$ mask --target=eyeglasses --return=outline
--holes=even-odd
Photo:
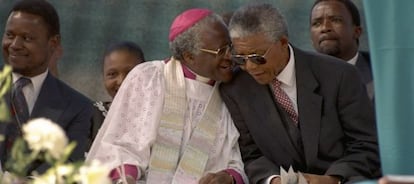
[[[227,45],[223,47],[216,50],[212,50],[208,49],[200,48],[200,52],[201,51],[212,54],[216,55],[216,57],[221,57],[229,53],[232,47],[232,45],[230,44],[228,45]]]
[[[237,65],[245,65],[247,61],[248,60],[249,60],[254,63],[257,64],[261,65],[266,63],[267,61],[265,57],[267,53],[271,50],[272,46],[271,46],[266,50],[265,54],[261,55],[256,54],[244,55],[233,55],[231,56],[231,60]]]

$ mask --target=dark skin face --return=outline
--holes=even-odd
[[[289,54],[288,41],[287,37],[283,37],[276,42],[269,41],[269,39],[263,34],[259,33],[254,35],[238,38],[232,39],[234,48],[233,50],[233,54],[240,55],[248,55],[253,54],[264,55],[266,52],[265,58],[267,62],[264,64],[257,64],[247,60],[246,64],[240,66],[243,70],[247,72],[260,84],[270,84],[275,77],[284,69],[287,64],[289,60]]]
[[[11,13],[7,21],[2,41],[3,56],[6,63],[12,66],[14,72],[18,73],[24,76],[31,77],[38,75],[46,71],[52,54],[55,49],[60,43],[60,36],[58,35],[51,36],[44,21],[40,16],[28,13],[16,11]]]
[[[183,59],[182,63],[199,75],[217,81],[229,82],[232,78],[232,72],[231,68],[232,64],[230,58],[230,54],[228,53],[218,57],[214,54],[200,51],[198,54],[194,55],[190,53],[186,52],[183,55]],[[225,46],[231,44],[230,37],[227,28],[223,23],[219,22],[215,22],[205,26],[209,29],[202,29],[200,33],[201,48],[205,49],[216,50]]]
[[[113,98],[116,94],[123,81],[127,75],[134,67],[142,62],[136,55],[131,53],[126,50],[115,50],[107,55],[104,59],[103,75],[104,81],[104,85],[109,95]]]
[[[230,55],[231,54],[227,53],[221,56],[217,56],[216,54],[200,51],[199,53],[194,55],[190,53],[186,52],[183,55],[183,59],[182,63],[199,75],[217,81],[229,82],[232,78],[232,63],[230,59]],[[204,29],[202,29],[199,35],[200,36],[201,48],[215,51],[226,46],[231,44],[230,37],[226,26],[221,22],[214,22],[207,25],[206,24]],[[209,173],[201,178],[199,181],[199,184],[231,184],[233,180],[231,176],[223,171],[215,173]]]
[[[358,47],[357,40],[360,36],[362,32],[362,28],[353,24],[351,15],[344,4],[340,2],[334,1],[324,1],[317,4],[313,9],[311,15],[311,25],[310,29],[313,46],[318,52],[334,56],[340,58],[344,60],[348,60],[355,56],[356,52],[358,51]]]

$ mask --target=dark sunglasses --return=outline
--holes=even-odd
[[[267,61],[265,57],[266,55],[272,47],[271,45],[266,51],[265,54],[261,55],[256,54],[244,55],[233,55],[231,56],[231,60],[232,60],[234,64],[239,65],[245,65],[247,61],[248,60],[256,64],[261,65],[266,63]]]

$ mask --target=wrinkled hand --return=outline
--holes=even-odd
[[[126,181],[127,182],[123,181],[122,184],[136,184],[136,183],[135,179],[131,176],[128,175],[125,177]],[[112,182],[115,184],[117,184],[117,180],[116,180]]]
[[[319,175],[303,173],[303,175],[309,184],[338,184],[340,181],[341,180],[337,177],[325,175]]]
[[[233,182],[233,177],[231,176],[227,173],[223,171],[219,171],[221,172],[213,173],[209,173],[205,176],[203,177],[199,180],[199,184],[232,184]]]
[[[127,184],[136,184],[136,180],[131,176],[126,176]]]

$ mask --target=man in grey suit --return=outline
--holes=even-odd
[[[93,110],[92,103],[85,97],[49,73],[48,66],[55,49],[59,48],[60,44],[60,37],[59,18],[57,13],[53,6],[46,1],[40,0],[23,0],[16,3],[10,12],[7,21],[2,41],[2,50],[5,63],[13,67],[13,89],[7,99],[13,114],[13,122],[6,124],[1,124],[3,132],[6,138],[0,145],[0,156],[3,165],[8,158],[12,144],[17,137],[21,136],[21,126],[30,119],[40,117],[44,117],[50,119],[55,122],[63,128],[70,141],[77,141],[77,146],[69,159],[72,161],[83,159],[86,148]],[[28,169],[27,174],[34,170],[41,172],[48,167],[41,161],[35,163]]]
[[[280,166],[287,170],[291,166],[297,171],[302,172],[309,183],[337,184],[339,182],[349,182],[379,177],[380,173],[380,168],[375,120],[372,107],[356,69],[342,61],[330,56],[302,51],[289,44],[287,26],[283,16],[270,4],[248,4],[235,12],[230,22],[229,29],[233,44],[232,59],[242,70],[235,74],[233,81],[221,84],[220,88],[223,100],[226,104],[240,133],[239,142],[245,167],[245,171],[252,183],[280,183]]]
[[[362,80],[366,87],[368,95],[372,101],[374,97],[374,90],[371,66],[370,57],[368,52],[358,51],[359,45],[359,37],[361,36],[362,32],[360,17],[358,10],[354,3],[350,0],[316,0],[312,7],[312,10],[310,20],[310,32],[313,46],[317,52],[333,56],[341,59],[355,66],[358,70]]]

